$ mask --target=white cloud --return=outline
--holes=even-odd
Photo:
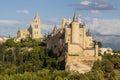
[[[0,25],[5,25],[14,24],[12,25],[16,24],[20,24],[22,22],[15,20],[0,20]]]
[[[110,47],[114,49],[120,49],[120,36],[116,36],[110,35],[106,36],[102,35],[103,36],[94,36],[94,39],[98,41],[101,41],[103,45],[103,47]]]
[[[100,33],[100,34],[107,35],[120,35],[120,30],[119,32],[120,28],[120,19],[99,19],[95,18],[92,20],[91,29],[96,31]]]
[[[16,13],[21,14],[29,14],[29,11],[27,10],[17,10]]]
[[[90,4],[90,2],[88,1],[83,1],[81,2],[79,3],[86,6]]]
[[[91,13],[95,14],[99,14],[101,12],[97,10],[90,10]]]
[[[44,33],[48,32],[52,32],[53,29],[55,25],[51,24],[53,25],[49,24],[41,24],[41,29]],[[60,26],[61,25],[57,25],[58,29]]]
[[[41,25],[41,29],[47,31],[51,31],[53,29],[54,25],[42,24]]]
[[[27,23],[15,20],[0,20],[0,28],[4,28],[7,27],[5,28],[11,27],[15,27],[13,28],[18,27],[23,27],[28,26]]]
[[[74,4],[70,6],[74,6],[77,10],[115,10],[118,8],[108,0],[80,0],[80,3],[78,4]]]

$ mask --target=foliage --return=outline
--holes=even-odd
[[[116,54],[112,55],[108,54],[106,54],[103,56],[101,61],[99,60],[95,62],[93,66],[92,71],[84,74],[81,74],[77,72],[70,73],[65,71],[65,60],[64,56],[59,56],[59,57],[51,51],[46,49],[45,46],[46,46],[46,42],[41,42],[34,40],[31,39],[22,41],[17,43],[14,42],[13,39],[9,39],[6,43],[2,44],[0,44],[0,80],[119,80],[119,76],[117,75],[116,74],[115,70],[119,71],[120,69],[120,55]]]
[[[6,46],[10,47],[14,47],[15,45],[14,39],[8,39],[5,44]]]
[[[29,40],[25,41],[26,40],[16,43],[12,40],[14,39],[8,39],[6,43],[2,44],[0,44],[0,74],[5,75],[23,74],[26,72],[36,72],[44,68],[48,69],[57,70],[55,69],[61,70],[61,66],[65,66],[62,64],[64,61],[64,57],[57,57],[53,55],[55,54],[54,53],[50,51],[45,48],[46,44],[45,42],[41,42],[34,40],[31,39],[28,41]],[[52,54],[53,56],[51,56]]]
[[[99,41],[98,44],[98,45],[101,49],[102,45],[102,42]]]

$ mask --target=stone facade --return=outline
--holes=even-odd
[[[25,39],[30,36],[30,34],[28,30],[19,30],[17,33],[17,39]]]
[[[36,13],[36,14],[33,21],[30,25],[30,27],[26,30],[19,30],[17,33],[17,37],[15,39],[16,41],[20,41],[21,39],[25,39],[29,37],[33,38],[31,39],[42,40],[43,37],[40,29],[41,28],[40,25],[40,16],[39,18],[38,13]]]
[[[67,19],[63,19],[62,22],[61,28],[57,29],[57,27],[55,26],[52,32],[48,37],[47,42],[47,47],[48,49],[53,51],[58,56],[62,55],[65,56],[65,69],[68,71],[72,72],[77,71],[81,73],[87,72],[90,71],[93,65],[94,61],[95,61],[97,60],[102,58],[99,56],[98,55],[98,47],[97,42],[96,44],[94,40],[93,42],[93,39],[89,30],[86,33],[86,28],[85,24],[82,24],[81,20],[78,19],[74,13],[74,15],[73,20],[68,19],[67,21]]]

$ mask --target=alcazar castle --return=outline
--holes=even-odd
[[[77,14],[74,14],[73,19],[65,19],[65,17],[62,21],[61,27],[59,28],[56,27],[58,26],[55,26],[52,32],[48,35],[47,40],[47,49],[52,50],[57,56],[61,56],[61,55],[65,57],[65,69],[68,71],[72,72],[77,71],[81,73],[84,73],[90,71],[92,67],[94,62],[99,59],[100,60],[101,60],[101,56],[98,56],[99,50],[100,48],[98,46],[97,41],[94,41],[92,36],[90,30],[86,30],[86,27],[76,15]],[[39,18],[38,14],[37,12],[32,23],[27,30],[19,30],[17,33],[17,37],[16,35],[15,41],[20,41],[21,39],[25,39],[29,37],[31,37],[33,39],[42,40],[43,38],[41,31],[40,22],[40,16]]]

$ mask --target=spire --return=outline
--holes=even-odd
[[[90,33],[90,28],[88,28],[88,33]]]
[[[38,16],[38,11],[36,11],[36,15],[35,15],[34,19],[35,23],[37,18],[37,20],[40,19],[39,14]]]
[[[90,36],[91,36],[90,28],[88,28],[88,33],[87,31],[89,37]]]
[[[78,21],[78,20],[76,16],[76,9],[74,13],[73,21]]]
[[[36,16],[38,16],[38,11],[36,11]]]
[[[55,33],[57,29],[56,23],[53,29],[53,33]]]

